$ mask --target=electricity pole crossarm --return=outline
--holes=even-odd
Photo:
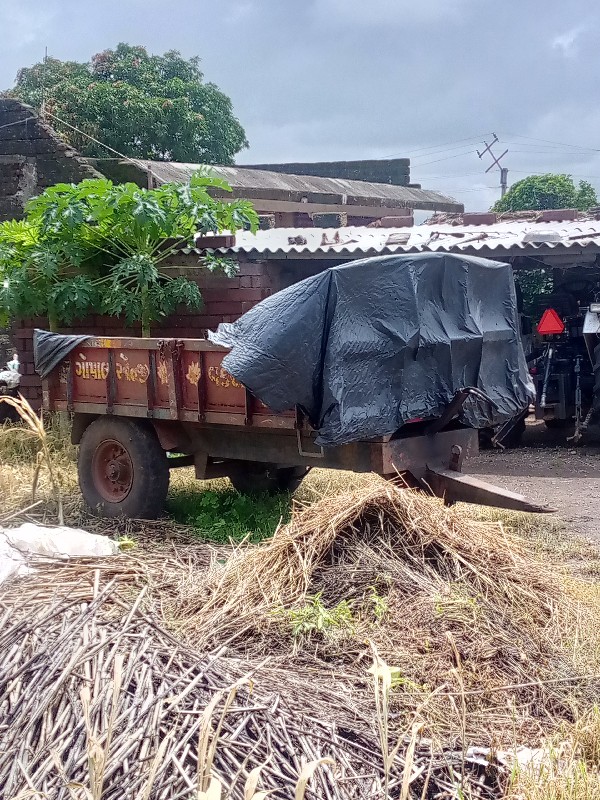
[[[484,141],[485,147],[481,152],[476,151],[479,158],[482,159],[488,152],[493,161],[485,171],[487,173],[497,166],[500,171],[500,179],[501,197],[503,197],[507,191],[508,179],[508,168],[502,167],[500,161],[508,152],[508,148],[499,156],[497,158],[492,149],[495,144],[499,143],[499,139],[494,132],[494,140],[489,144]]]

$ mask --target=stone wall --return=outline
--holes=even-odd
[[[6,368],[6,363],[12,358],[13,350],[9,329],[0,328],[0,371]]]
[[[14,99],[0,98],[0,221],[22,217],[24,206],[30,198],[39,194],[46,188],[58,182],[78,182],[86,178],[103,177],[71,148],[46,124],[39,119],[34,109]]]

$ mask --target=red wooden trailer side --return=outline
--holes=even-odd
[[[462,460],[478,453],[477,431],[458,425],[457,416],[469,390],[456,397],[441,419],[414,421],[392,435],[324,449],[315,445],[316,436],[300,409],[275,414],[224,369],[221,363],[228,350],[202,339],[91,338],[75,348],[43,382],[44,409],[73,413],[73,442],[79,445],[79,481],[85,500],[92,509],[106,516],[154,517],[161,512],[167,492],[170,468],[194,464],[198,479],[227,476],[240,491],[294,490],[312,466],[375,473],[420,487],[451,502],[461,500],[528,511],[546,511],[521,497],[462,474]]]

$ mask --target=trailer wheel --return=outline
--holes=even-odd
[[[292,493],[297,490],[308,471],[309,467],[294,467],[284,468],[271,464],[259,462],[240,461],[232,463],[229,473],[230,480],[235,489],[242,494],[258,494],[283,492]]]
[[[155,519],[163,509],[168,489],[169,473],[167,458],[153,429],[129,420],[114,418],[100,418],[91,423],[83,434],[79,448],[78,467],[79,485],[85,501],[93,513],[106,517],[122,516],[141,519]]]

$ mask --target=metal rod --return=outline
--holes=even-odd
[[[540,406],[542,409],[546,407],[546,398],[549,379],[551,362],[553,357],[554,350],[553,347],[549,346],[547,354],[547,358],[546,363],[541,397],[540,402]]]

